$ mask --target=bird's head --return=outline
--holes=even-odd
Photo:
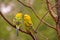
[[[17,13],[15,17],[17,19],[21,19],[22,17],[22,13]]]
[[[22,18],[22,13],[17,13],[15,17],[16,18]]]
[[[24,15],[24,19],[31,19],[30,15],[26,14]]]

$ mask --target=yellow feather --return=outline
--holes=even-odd
[[[15,17],[16,18],[22,18],[22,13],[17,13]]]
[[[26,27],[30,27],[32,24],[31,18],[30,15],[26,14],[24,16],[24,25],[25,23]]]

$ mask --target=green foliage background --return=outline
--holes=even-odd
[[[16,34],[16,30],[9,25],[0,15],[0,40],[32,40],[32,39],[29,35],[19,32],[19,36],[17,38]],[[14,10],[13,8],[13,12],[12,10],[8,15],[8,13],[3,15],[12,23],[12,21],[14,17],[15,14],[21,10],[21,11],[24,15],[26,13],[30,15],[31,16],[34,27],[35,30],[37,26],[39,22],[39,21],[34,14],[32,10],[31,12],[31,9],[28,8],[23,6],[18,2],[16,1],[18,0],[12,0],[12,1],[15,5]],[[45,24],[41,23],[41,24],[38,29],[37,32],[38,32],[37,37],[38,40],[47,40],[40,35],[41,34],[42,34],[48,38],[50,39],[48,40],[59,40],[57,38],[57,34],[55,30],[46,26]],[[35,0],[33,4],[33,8],[35,9],[37,13],[40,17],[41,19],[45,13],[46,13],[48,9],[47,8],[46,1],[44,0]],[[52,18],[49,14],[48,12],[48,14],[44,19],[45,21],[54,26],[55,26],[55,23]],[[50,0],[52,5],[55,3],[55,0]],[[7,5],[8,4],[10,0],[6,0],[4,1]],[[26,0],[22,0],[24,4],[25,3],[26,4],[24,1]],[[0,1],[1,3],[1,0]]]

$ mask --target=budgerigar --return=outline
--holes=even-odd
[[[32,33],[32,34],[35,33],[34,28],[33,30],[33,25],[30,15],[26,14],[24,16],[24,24],[26,28],[26,31]]]
[[[14,19],[13,20],[14,25],[16,25],[16,31],[18,37],[18,31],[20,26],[21,28],[22,24],[21,25],[22,21],[22,13],[17,13]]]

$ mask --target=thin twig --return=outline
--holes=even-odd
[[[40,21],[37,26],[35,30],[36,32],[41,24],[41,21]],[[42,21],[48,13],[48,10],[41,19]]]
[[[57,16],[53,11],[51,8],[51,4],[50,4],[49,0],[46,0],[47,6],[50,14],[56,23],[56,18]]]
[[[41,20],[45,18],[46,15],[47,17],[47,15],[49,11],[50,10],[48,10],[41,19]],[[41,21],[40,21],[37,26],[35,30],[36,32],[37,30],[41,24]],[[51,8],[52,10],[55,6],[56,7],[57,4],[53,5]]]
[[[19,0],[17,0],[17,1],[26,7],[30,8],[34,13],[37,18],[43,23],[49,27],[55,29],[56,31],[56,28],[49,24],[43,20],[41,20],[41,19],[37,14],[37,13],[32,6],[29,6],[25,4]]]

